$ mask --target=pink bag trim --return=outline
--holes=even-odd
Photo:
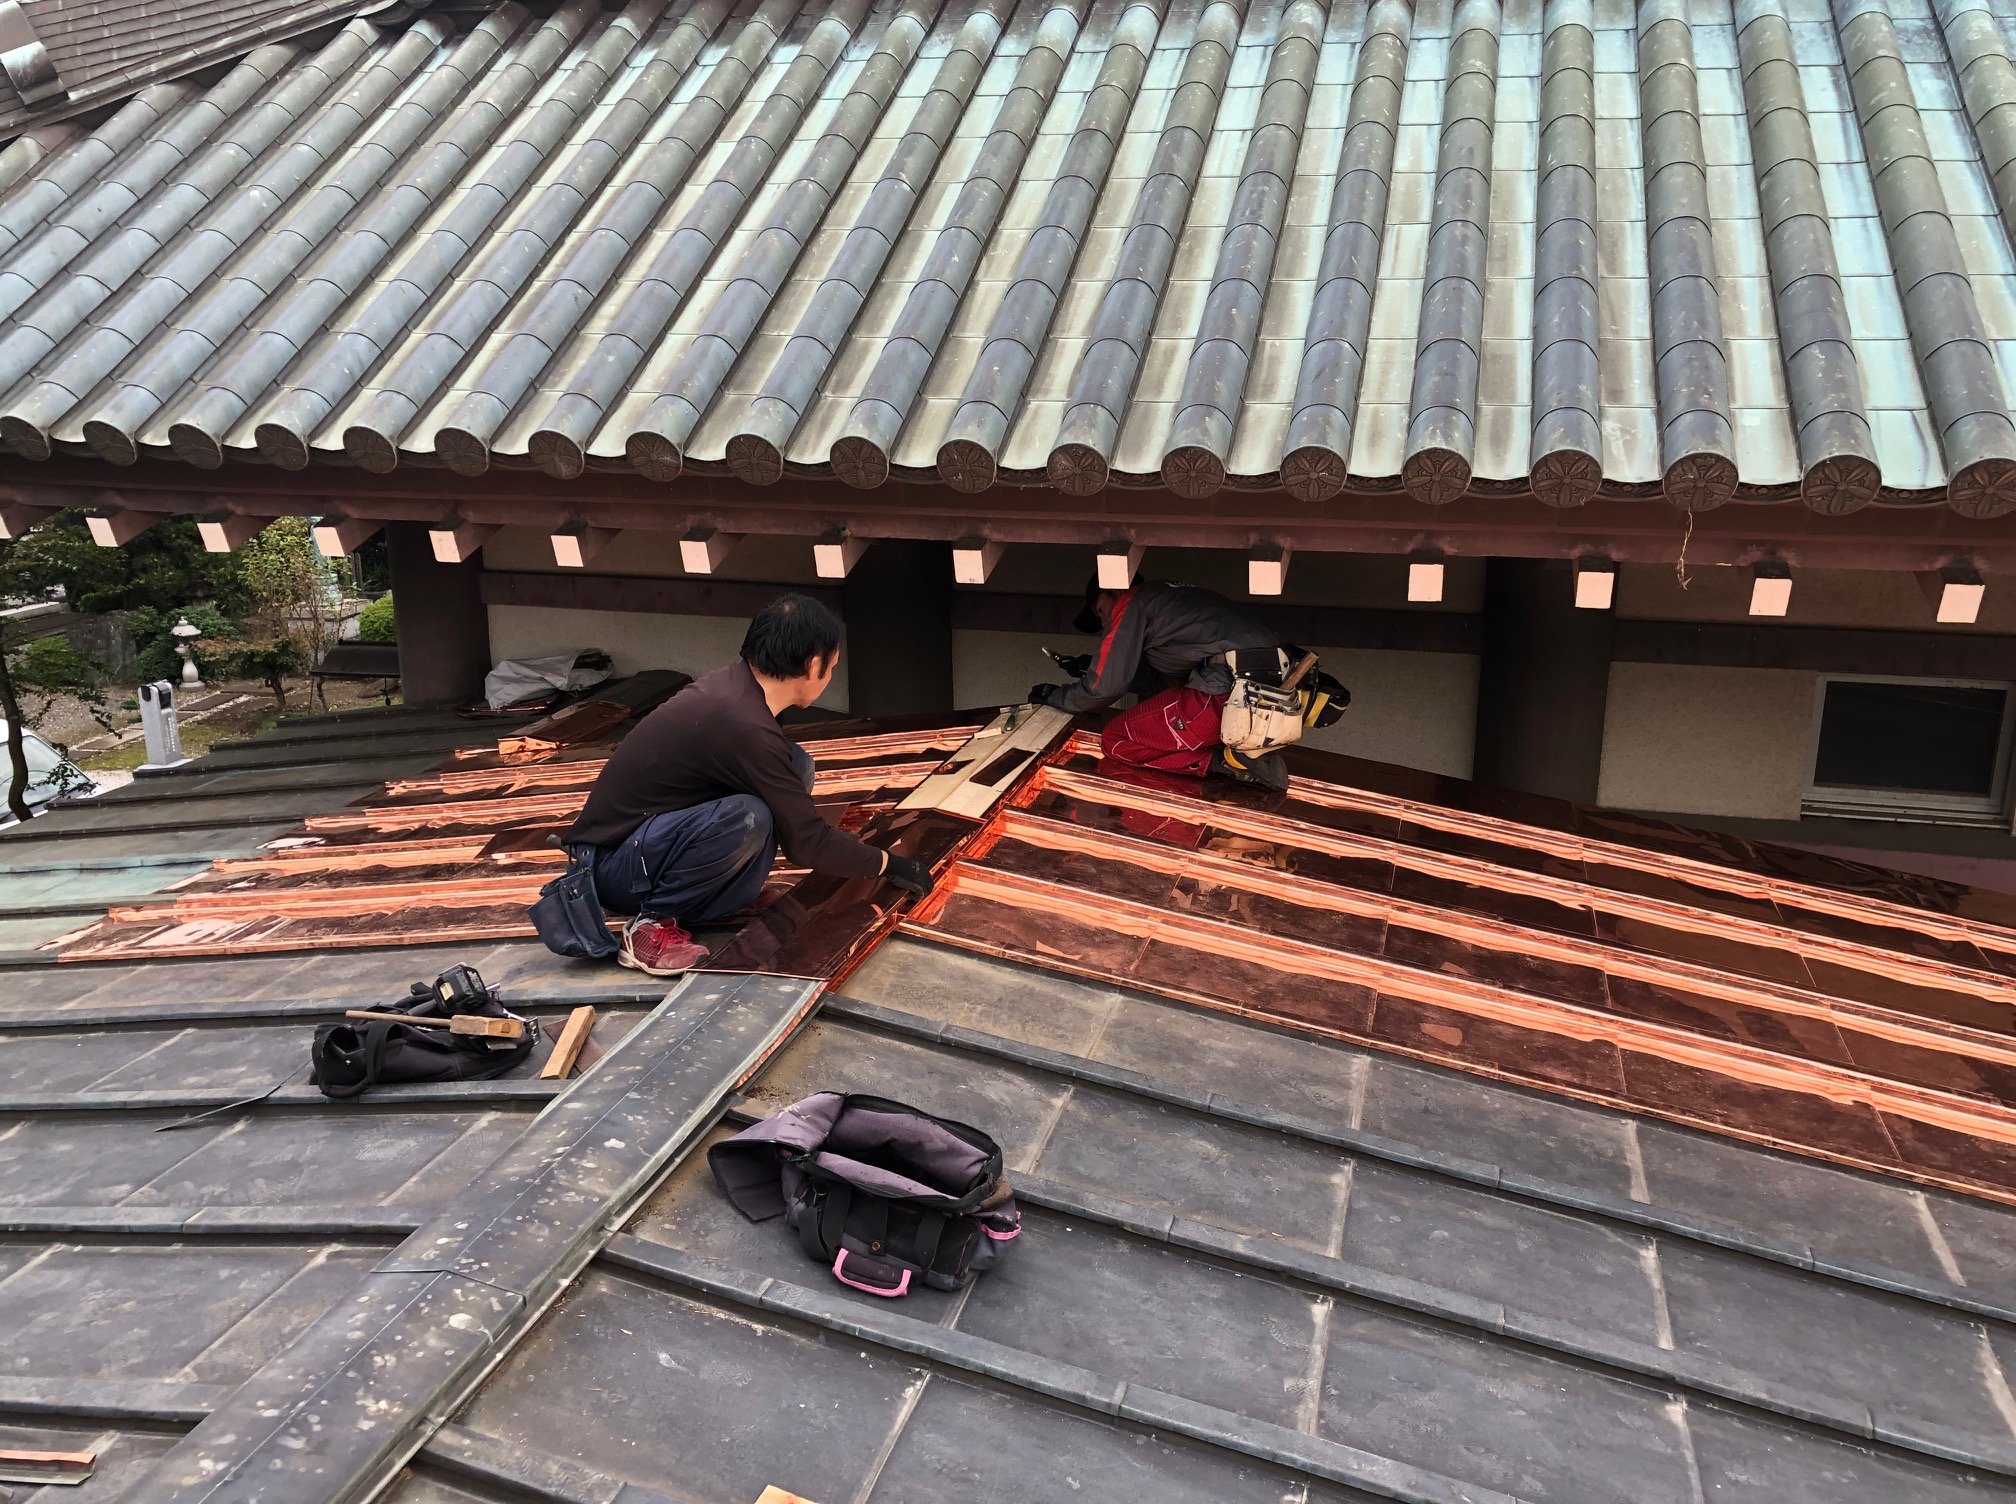
[[[843,1284],[866,1293],[886,1298],[897,1298],[906,1295],[912,1272],[907,1269],[902,1270],[899,1285],[893,1289],[850,1279],[842,1270],[848,1250],[842,1249],[837,1255],[832,1268],[832,1273]]]

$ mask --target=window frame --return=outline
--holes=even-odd
[[[2009,828],[2012,745],[2016,745],[2016,681],[1844,673],[1816,674],[1801,815],[1917,823]],[[1990,791],[1986,796],[1936,793],[1894,789],[1861,789],[1815,782],[1829,685],[1836,683],[1894,684],[1925,688],[1999,689],[2005,696]]]

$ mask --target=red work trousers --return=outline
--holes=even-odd
[[[1207,694],[1189,687],[1165,690],[1112,717],[1102,732],[1102,755],[1125,764],[1176,774],[1201,777],[1206,773],[1220,741],[1221,710],[1228,696]]]

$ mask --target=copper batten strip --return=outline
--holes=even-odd
[[[903,929],[972,949],[1177,998],[1258,1019],[1880,1171],[2016,1203],[2016,1110],[1883,1080],[1852,1068],[1814,1061],[1791,1061],[1752,1046],[1509,992],[1467,979],[1438,975],[1086,891],[962,864]]]
[[[1086,829],[1018,810],[1007,816],[991,840],[970,850],[966,860],[1000,871],[999,861],[989,861],[1001,839],[1089,856],[1258,894],[1273,895],[1299,905],[1386,922],[1399,922],[1470,944],[1570,963],[1657,985],[1679,983],[1702,996],[1736,1005],[1853,1026],[1864,1033],[2016,1067],[2016,1039],[1934,1018],[1923,1018],[1675,959],[1650,957],[1631,950],[1287,874],[1247,862]],[[2016,984],[1983,973],[1969,976],[1969,992],[2016,1006]]]
[[[1838,891],[1668,853],[1653,853],[1631,846],[1587,837],[1563,835],[1538,827],[1295,777],[1289,789],[1292,797],[1323,806],[1384,815],[1421,826],[1511,845],[1578,862],[1593,861],[1660,876],[1675,877],[1736,893],[1747,891],[1852,918],[1925,929],[1957,939],[1986,941],[1999,948],[2016,948],[2016,928],[1944,915],[1934,911]]]
[[[1502,866],[1476,858],[1435,853],[1397,841],[1315,826],[1288,817],[1224,805],[1212,805],[1060,767],[1044,770],[1042,788],[1094,803],[1118,807],[1340,856],[1367,857],[1487,891],[1519,894],[1649,922],[1723,934],[1849,967],[1875,967],[1902,980],[1921,980],[1946,987],[1960,981],[1970,990],[1988,974],[1886,949],[1843,941],[1778,924],[1696,908],[1676,901],[1596,887],[1586,883]],[[1042,790],[1024,790],[1024,803]]]

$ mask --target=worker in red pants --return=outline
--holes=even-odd
[[[1225,748],[1220,738],[1220,714],[1233,685],[1234,671],[1279,674],[1287,663],[1279,636],[1219,594],[1205,589],[1142,579],[1125,591],[1100,590],[1095,579],[1087,585],[1086,606],[1073,625],[1101,637],[1076,683],[1034,685],[1030,701],[1074,713],[1098,709],[1133,691],[1141,696],[1139,703],[1111,718],[1102,731],[1103,756],[1128,765],[1188,776],[1216,773],[1278,791],[1287,789],[1288,771],[1278,752],[1248,757]]]

